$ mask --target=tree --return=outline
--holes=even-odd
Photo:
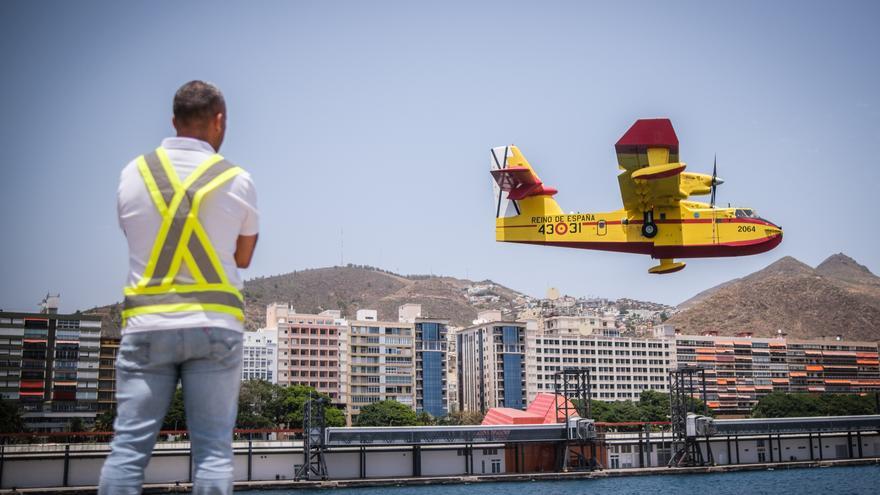
[[[670,413],[670,404],[669,395],[652,390],[645,390],[640,393],[639,405],[642,415],[643,421],[668,421]]]
[[[5,433],[18,433],[26,431],[21,414],[21,410],[18,404],[12,401],[2,400],[0,403],[0,432]]]
[[[432,426],[437,424],[435,418],[425,411],[423,411],[419,413],[418,412],[416,420],[418,425],[423,426]]]
[[[103,432],[113,431],[113,425],[115,420],[116,414],[116,409],[112,408],[97,415],[95,421],[95,430]]]
[[[167,412],[161,429],[166,430],[184,430],[187,428],[186,424],[185,409],[184,407],[183,392],[179,386],[175,391]]]
[[[238,418],[236,424],[238,428],[247,429],[278,428],[302,428],[305,402],[312,398],[322,397],[330,401],[329,396],[317,392],[311,387],[300,385],[295,385],[287,387],[270,383],[263,380],[250,380],[242,383],[239,398]],[[335,407],[330,406],[325,408],[325,425],[330,426],[345,426],[345,416],[343,411]]]
[[[336,407],[329,407],[325,409],[325,422],[328,427],[342,427],[346,425],[346,421],[345,414],[343,410]]]
[[[614,401],[610,402],[595,400],[591,401],[591,414],[594,419],[599,422],[617,423],[624,422],[646,422],[669,421],[670,409],[670,399],[668,394],[652,390],[643,390],[638,402],[630,401]],[[705,413],[704,404],[700,399],[690,398],[688,410],[700,414]],[[572,402],[578,405],[579,403],[575,398]],[[714,415],[710,409],[708,415]]]
[[[752,417],[761,418],[800,417],[874,414],[875,408],[873,396],[860,396],[852,394],[824,394],[820,395],[803,393],[793,393],[773,392],[761,398],[752,411]]]
[[[456,425],[477,425],[481,424],[484,417],[484,413],[477,411],[457,411],[447,414],[447,415],[436,419],[436,424],[441,426]]]
[[[84,432],[86,428],[83,419],[79,417],[73,417],[68,426],[68,432]]]
[[[242,383],[239,394],[237,419],[236,420],[236,427],[242,429],[253,429],[272,428],[276,427],[276,408],[278,392],[272,384],[263,380],[250,380]]]
[[[392,400],[386,400],[370,404],[362,408],[357,418],[357,426],[414,426],[418,424],[417,416],[413,410],[408,406]]]

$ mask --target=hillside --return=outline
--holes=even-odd
[[[512,312],[517,304],[524,302],[526,296],[488,280],[479,282],[448,277],[420,275],[403,276],[371,267],[348,266],[305,270],[276,276],[258,278],[245,282],[244,292],[247,302],[247,327],[255,328],[263,324],[265,317],[265,305],[274,302],[288,302],[299,312],[307,313],[333,309],[341,310],[344,317],[353,318],[358,309],[378,309],[380,319],[396,321],[398,317],[398,306],[407,303],[421,303],[423,316],[445,318],[456,326],[469,326],[476,317],[478,311],[484,309],[502,309]]]
[[[842,335],[844,339],[876,341],[880,339],[880,279],[863,266],[841,253],[827,258],[815,269],[791,257],[785,257],[759,271],[742,278],[733,280],[702,292],[678,306],[682,310],[667,321],[684,333],[700,333],[711,329],[722,334],[732,334],[742,331],[751,331],[757,336],[775,336],[780,329],[791,338],[805,339],[826,338]]]
[[[863,292],[874,293],[880,296],[880,278],[869,271],[869,269],[842,253],[838,253],[829,257],[816,267],[816,272],[825,277],[833,280],[842,285],[859,292]]]
[[[255,329],[265,325],[265,306],[274,302],[290,303],[300,313],[315,313],[329,309],[340,309],[344,317],[353,318],[358,309],[378,309],[380,319],[398,321],[398,306],[407,303],[421,303],[423,316],[449,319],[451,324],[458,326],[470,326],[478,311],[484,309],[501,309],[514,313],[515,306],[524,302],[526,296],[488,280],[477,282],[449,277],[422,275],[403,276],[375,268],[349,265],[345,267],[331,267],[306,270],[245,281],[244,294],[246,302],[246,328]],[[114,304],[85,311],[104,315],[106,333],[118,335],[120,304]]]

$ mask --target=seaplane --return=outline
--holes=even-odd
[[[647,271],[653,274],[667,274],[682,270],[686,265],[675,258],[727,257],[751,255],[768,251],[781,244],[783,232],[780,226],[758,216],[752,207],[716,207],[716,188],[724,182],[717,175],[717,159],[713,165],[713,174],[685,172],[686,164],[679,160],[679,142],[670,119],[639,119],[631,126],[615,145],[619,170],[618,181],[623,204],[623,209],[605,212],[565,213],[554,198],[558,190],[543,183],[516,145],[502,146],[491,149],[490,172],[493,179],[496,220],[496,241],[643,254],[661,261]],[[695,201],[688,198],[709,194],[710,203]]]

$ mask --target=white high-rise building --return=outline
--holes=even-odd
[[[244,333],[243,348],[242,381],[251,380],[265,380],[273,383],[277,383],[277,347],[278,342],[277,335],[278,329],[261,329],[256,331]]]
[[[592,398],[606,401],[625,400],[638,400],[643,389],[667,392],[668,373],[676,367],[676,348],[674,339],[662,338],[627,338],[610,336],[602,327],[595,327],[589,335],[578,325],[546,325],[542,331],[536,321],[530,320],[527,325],[525,352],[527,393],[529,404],[540,392],[554,392],[554,374],[558,371],[569,368],[585,368],[590,370]]]

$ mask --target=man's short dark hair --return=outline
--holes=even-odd
[[[198,80],[193,80],[180,87],[175,95],[173,103],[173,113],[176,120],[184,125],[207,120],[224,111],[225,102],[222,92],[214,84]]]

